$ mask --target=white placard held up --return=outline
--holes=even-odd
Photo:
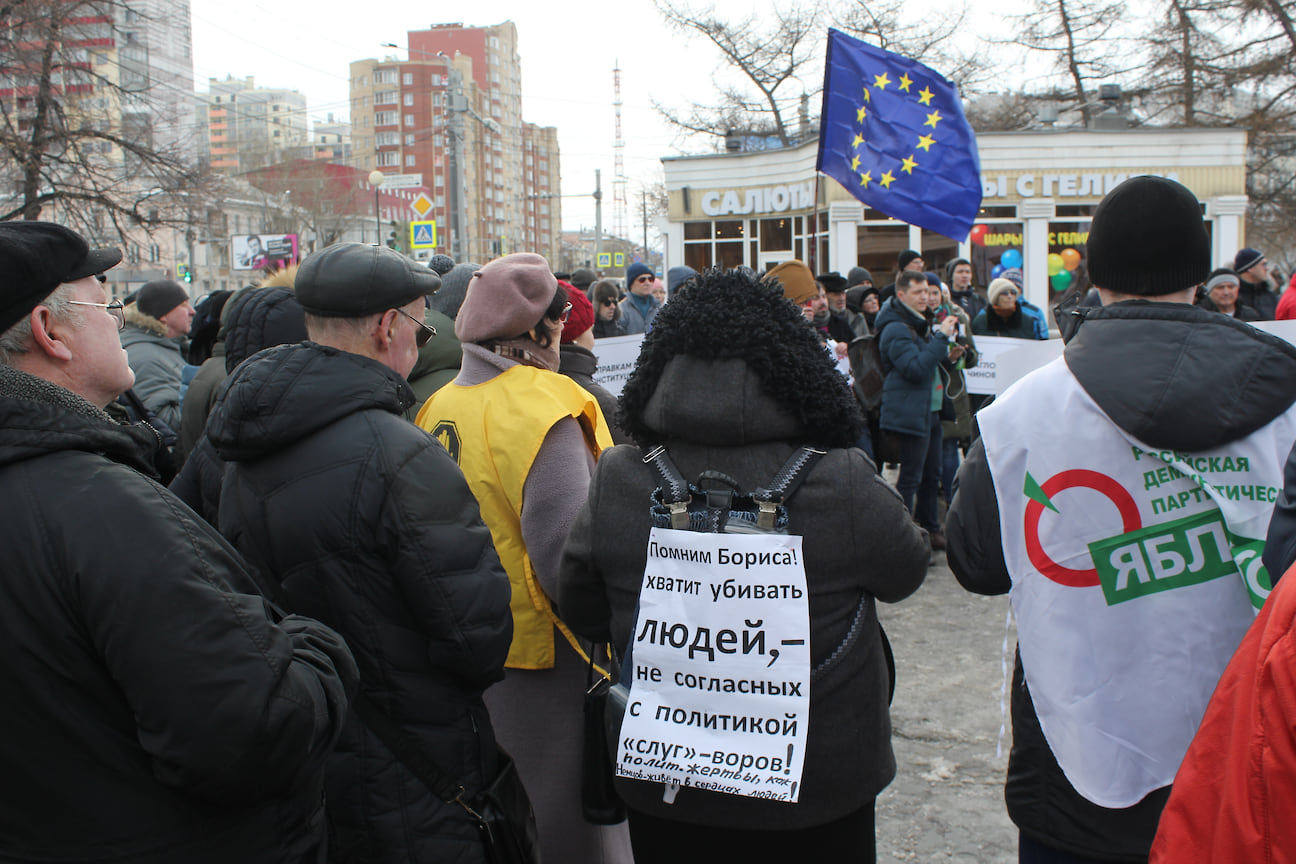
[[[1000,395],[1016,381],[1060,356],[1064,347],[1062,339],[1032,340],[1005,337],[976,336],[975,341],[979,357],[977,366],[963,370],[970,394]]]
[[[801,537],[790,535],[738,535],[653,528],[630,656],[622,671],[623,679],[633,682],[618,742],[616,773],[620,776],[744,796],[792,802],[798,801],[807,737],[810,677],[810,630]]]
[[[593,352],[597,360],[597,369],[593,376],[595,383],[599,384],[615,396],[619,396],[624,385],[637,362],[644,334],[595,339]]]

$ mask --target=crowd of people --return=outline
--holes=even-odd
[[[1292,590],[1280,578],[1296,559],[1296,348],[1246,322],[1296,316],[1296,291],[1276,292],[1264,255],[1250,248],[1214,271],[1198,201],[1175,181],[1138,176],[1113,189],[1093,216],[1086,268],[1092,291],[1067,298],[1064,353],[991,402],[969,393],[965,372],[978,364],[976,337],[1048,338],[1047,315],[1023,297],[1022,272],[1008,270],[979,291],[969,260],[948,261],[941,277],[910,249],[882,288],[859,266],[844,276],[788,260],[766,271],[627,268],[623,282],[519,252],[479,265],[437,256],[425,266],[384,247],[337,243],[248,287],[191,301],[178,283],[148,282],[124,303],[108,296],[104,276],[122,257],[55,223],[0,222],[0,457],[9,557],[0,616],[4,788],[0,795],[0,860],[168,862],[495,862],[499,836],[483,830],[482,795],[530,799],[535,840],[511,860],[606,864],[738,860],[875,861],[875,800],[896,774],[888,706],[897,673],[875,606],[911,596],[940,550],[967,591],[1009,595],[1018,626],[1006,799],[1024,862],[1288,860],[1296,842],[1282,815],[1296,767],[1290,712]],[[795,538],[809,640],[783,688],[805,681],[804,743],[791,796],[781,800],[627,773],[613,782],[625,819],[587,819],[591,780],[590,680],[606,675],[629,689],[654,677],[638,658],[651,623],[669,648],[683,627],[693,669],[721,676],[738,643],[698,625],[703,608],[743,581],[732,569],[672,600],[673,625],[643,617],[652,556],[670,530]],[[640,334],[643,344],[619,399],[597,384],[597,338]]]

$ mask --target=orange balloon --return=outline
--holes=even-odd
[[[1066,248],[1060,254],[1065,270],[1073,270],[1077,267],[1081,260],[1081,256],[1079,252],[1073,248]]]

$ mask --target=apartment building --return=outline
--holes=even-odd
[[[206,113],[210,164],[214,172],[234,175],[261,168],[297,156],[310,140],[308,129],[305,97],[297,90],[257,87],[253,77],[235,78],[227,76],[224,80],[209,78]]]

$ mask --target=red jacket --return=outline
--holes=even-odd
[[[1216,864],[1259,864],[1263,862],[1296,862],[1296,824],[1291,811],[1296,795],[1296,612],[1296,570],[1293,566],[1268,599],[1224,672],[1175,780],[1173,790],[1161,818],[1149,864],[1206,860]]]

